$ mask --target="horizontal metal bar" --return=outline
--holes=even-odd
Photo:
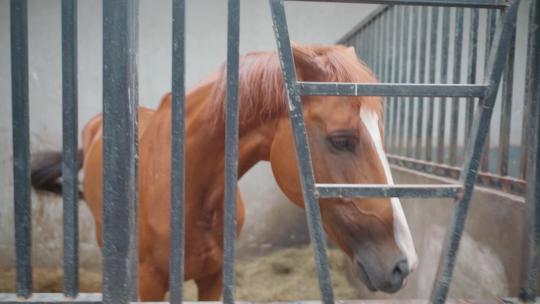
[[[458,185],[425,185],[417,184],[397,185],[375,184],[315,184],[320,198],[347,197],[413,197],[417,198],[440,197],[454,197],[461,191],[462,187]]]
[[[352,3],[375,4],[398,5],[433,6],[458,7],[484,8],[501,9],[505,9],[508,5],[507,1],[502,0],[285,0],[288,1],[319,2],[340,3]]]
[[[376,83],[342,83],[320,82],[297,82],[300,95],[340,96],[398,96],[421,97],[482,97],[487,87],[486,85],[456,84],[412,84],[386,83],[382,84]]]
[[[28,300],[20,300],[13,294],[0,293],[0,303],[4,304],[9,303],[75,303],[79,304],[86,303],[100,303],[101,294],[97,293],[82,293],[75,299],[62,298],[64,297],[61,293],[36,293]],[[505,303],[514,303],[518,300],[515,298],[493,299],[488,300],[484,299],[469,300],[452,298],[447,301],[448,304],[457,304],[465,302],[472,304],[500,304],[502,300]],[[299,301],[277,301],[273,302],[263,301],[237,301],[236,304],[314,304],[321,303],[317,301],[301,300]],[[379,299],[369,299],[367,300],[340,300],[339,303],[344,304],[387,304],[389,300]],[[427,300],[409,299],[405,300],[399,300],[395,303],[408,304],[428,304]],[[201,304],[206,302],[196,301],[184,301],[183,304]],[[152,304],[167,304],[170,302],[153,301]],[[131,302],[133,304],[142,303],[144,302]],[[538,297],[536,301],[540,300]]]
[[[427,161],[411,158],[395,155],[387,155],[389,162],[392,164],[410,169],[448,178],[458,179],[461,173],[462,167],[453,166]],[[518,195],[523,195],[525,192],[525,188],[526,184],[525,180],[509,176],[502,176],[486,172],[479,172],[477,182],[478,185]]]
[[[26,299],[22,299],[14,294],[8,293],[0,293],[0,303],[4,304],[11,303],[75,303],[79,304],[88,303],[102,303],[102,293],[79,293],[77,297],[73,298],[66,297],[61,293],[34,293],[31,297]]]

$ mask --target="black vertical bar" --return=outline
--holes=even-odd
[[[460,82],[462,54],[463,36],[463,30],[464,12],[463,8],[455,8],[455,22],[454,49],[453,76],[453,83],[457,84]],[[459,117],[460,99],[456,97],[452,99],[451,110],[451,128],[449,133],[450,137],[450,148],[449,159],[450,165],[455,166],[457,163],[458,129]]]
[[[134,263],[137,255],[134,249],[137,236],[136,209],[137,189],[137,118],[138,94],[136,61],[137,57],[137,11],[138,1],[121,0],[121,1],[103,1],[103,123],[104,127],[103,144],[103,289],[103,303],[128,303],[133,299],[136,286]]]
[[[450,219],[443,244],[442,253],[434,286],[430,298],[430,303],[444,303],[447,296],[458,251],[474,188],[483,147],[487,137],[496,98],[507,55],[511,33],[515,28],[516,18],[520,0],[514,0],[510,4],[495,32],[493,48],[489,54],[488,63],[486,71],[485,83],[489,84],[485,92],[483,106],[475,114],[472,130],[472,135],[467,148],[466,159],[459,179],[463,184],[463,191],[456,199],[453,212]]]
[[[78,162],[78,109],[77,105],[78,99],[77,64],[77,2],[73,0],[62,0],[61,6],[62,14],[62,87],[63,153],[62,175],[63,181],[62,189],[63,195],[63,231],[64,253],[64,294],[68,297],[74,298],[78,295],[79,284],[78,261],[78,173],[79,169]]]
[[[502,96],[501,117],[499,139],[499,156],[498,171],[502,176],[508,175],[508,164],[510,140],[510,134],[512,111],[513,85],[515,42],[516,31],[513,31],[510,41],[510,47],[507,60],[505,65],[506,67],[503,80]]]
[[[448,83],[448,66],[450,31],[450,8],[442,7],[443,14],[442,19],[442,35],[441,58],[441,83]],[[447,98],[440,98],[439,109],[439,117],[437,133],[437,159],[436,159],[438,163],[445,163],[445,145],[446,111],[446,104]]]
[[[536,1],[531,1],[531,10],[529,24],[529,55],[528,61],[530,65],[527,76],[528,97],[530,105],[529,122],[529,143],[527,155],[527,168],[526,210],[529,215],[528,222],[528,232],[526,256],[526,261],[524,264],[524,280],[520,297],[524,302],[535,302],[538,283],[538,274],[540,262],[540,151],[540,56],[537,50],[540,45],[540,4]]]
[[[467,83],[471,84],[476,83],[477,62],[478,42],[479,13],[479,9],[473,7],[470,11],[470,24],[468,56],[467,79]],[[472,126],[472,121],[474,110],[474,98],[468,98],[466,102],[465,121],[465,125],[464,146],[468,145],[468,139],[469,139]]]
[[[185,107],[185,0],[173,0],[172,5],[172,123],[172,128],[171,173],[171,249],[169,265],[169,281],[170,303],[181,304],[183,297],[184,265],[184,216],[185,180]]]
[[[311,157],[301,101],[296,82],[296,73],[295,69],[292,49],[289,36],[283,0],[270,0],[271,6],[273,25],[285,86],[287,92],[289,116],[293,130],[293,135],[298,163],[298,169],[303,192],[303,197],[311,243],[313,247],[322,301],[325,304],[333,304],[334,300],[325,242],[318,200],[315,196],[316,192],[315,179],[313,172]]]
[[[486,38],[485,63],[487,67],[488,54],[489,54],[492,44],[495,29],[497,14],[496,16],[497,11],[493,10],[487,10],[486,31]],[[481,171],[489,171],[490,153],[490,133],[488,133],[485,143],[484,151],[482,156]]]
[[[428,7],[422,7],[419,32],[420,38],[419,68],[419,82],[423,83],[427,82],[425,71],[426,65],[427,41],[428,12]],[[418,103],[417,114],[418,112],[416,131],[416,140],[415,159],[421,159],[422,155],[423,130],[424,112],[424,108],[425,98],[419,98]]]
[[[411,41],[411,51],[410,66],[408,83],[416,83],[416,77],[417,71],[416,67],[417,63],[416,59],[417,55],[418,41],[418,31],[419,7],[412,7],[412,18]],[[413,146],[414,140],[413,136],[414,116],[415,111],[417,102],[417,98],[413,97],[409,97],[408,108],[408,117],[407,140],[407,144],[406,148],[407,152],[407,156],[412,157],[413,151]]]
[[[237,208],[236,203],[238,155],[238,79],[239,55],[239,30],[240,8],[239,0],[228,0],[228,25],[227,48],[227,78],[226,107],[225,166],[224,219],[224,254],[223,277],[223,303],[234,304],[234,291],[235,277],[234,270],[235,246],[237,223],[236,212]]]
[[[430,40],[430,47],[429,70],[429,83],[435,83],[436,77],[436,69],[437,49],[439,9],[438,7],[432,7],[431,10]],[[426,160],[431,161],[433,157],[433,134],[434,112],[434,107],[435,99],[431,97],[428,104],[428,113],[426,129]]]
[[[11,57],[12,99],[13,165],[14,191],[14,213],[16,252],[16,296],[25,298],[31,296],[32,290],[31,235],[31,197],[30,178],[29,115],[28,80],[28,43],[27,20],[27,0],[12,0],[10,4]]]

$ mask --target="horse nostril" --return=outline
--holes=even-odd
[[[392,273],[393,282],[401,284],[402,282],[407,276],[410,272],[410,270],[408,264],[406,260],[400,260],[396,265],[393,270]]]

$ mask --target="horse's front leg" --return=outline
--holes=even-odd
[[[155,262],[151,261],[144,261],[139,264],[139,293],[141,301],[163,301],[168,290],[168,273],[164,273],[158,270]]]
[[[195,280],[198,290],[198,301],[219,301],[221,296],[223,284],[222,279],[222,270],[220,269],[219,271],[211,275],[200,278]]]

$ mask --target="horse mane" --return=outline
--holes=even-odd
[[[256,119],[264,121],[273,119],[287,112],[286,96],[279,59],[276,52],[254,52],[240,57],[239,66],[239,124],[250,122]],[[356,55],[353,48],[340,45],[328,46],[300,46],[293,43],[293,51],[298,79],[302,81],[370,83],[378,82],[375,75]],[[226,88],[226,68],[223,64],[219,71],[212,93],[208,111],[209,119],[223,123],[225,110]],[[346,102],[353,102],[359,106],[363,104],[373,108],[377,113],[382,114],[382,106],[379,98],[363,97],[352,97]],[[302,103],[306,102],[307,98],[302,96]]]

